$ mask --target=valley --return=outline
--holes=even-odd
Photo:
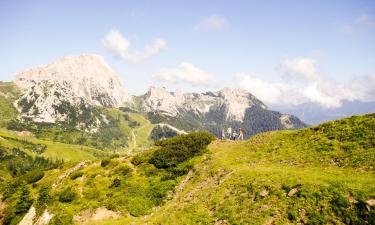
[[[144,95],[130,96],[115,73],[100,56],[86,54],[78,56],[65,57],[50,64],[29,69],[18,74],[14,82],[0,82],[0,223],[5,224],[240,224],[375,224],[375,114],[358,115],[313,126],[308,126],[295,116],[270,110],[264,103],[245,90],[226,88],[215,92],[197,93],[170,92],[164,88],[151,87]],[[245,129],[245,140],[219,140],[221,130],[229,127]],[[60,74],[56,78],[50,74]],[[76,86],[76,79],[81,86]]]

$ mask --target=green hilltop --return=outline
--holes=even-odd
[[[112,154],[107,151],[79,145],[69,145],[33,137],[22,139],[14,133],[6,130],[2,131],[0,141],[2,149],[0,173],[2,172],[0,217],[5,224],[17,224],[27,212],[31,205],[36,209],[34,222],[44,213],[53,214],[50,224],[157,224],[375,224],[375,218],[375,114],[356,116],[295,131],[275,131],[259,134],[245,141],[215,140],[209,133],[192,133],[156,142],[155,146],[135,154],[127,155]],[[53,151],[54,145],[58,149],[67,148],[84,156],[78,160],[67,160],[63,162],[49,158],[47,152]],[[16,153],[11,149],[15,147],[26,154],[22,159],[30,166],[15,172],[8,166]],[[143,124],[133,131],[139,134],[148,133],[152,125],[141,119],[137,113],[128,115]],[[138,138],[133,146],[145,143],[150,144],[148,139]],[[44,161],[36,157],[44,154],[49,161]],[[44,146],[48,146],[43,153],[37,153]]]

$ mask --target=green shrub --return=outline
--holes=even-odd
[[[144,151],[146,152],[142,152],[136,155],[131,159],[131,163],[136,166],[146,163],[148,163],[152,155],[153,154],[149,151]]]
[[[44,172],[39,169],[35,169],[35,170],[30,171],[23,176],[23,179],[29,184],[34,183],[38,181],[44,177]]]
[[[110,159],[118,158],[121,156],[117,153],[113,154],[110,156]]]
[[[67,188],[63,190],[59,195],[59,201],[65,203],[72,202],[77,196],[77,195],[73,190],[72,192],[71,188]]]
[[[169,191],[173,189],[176,183],[174,180],[166,180],[168,181],[156,182],[152,184],[149,192],[150,197],[154,200],[157,205],[161,204],[167,193]]]
[[[27,212],[31,206],[33,202],[33,200],[30,196],[30,192],[27,186],[25,185],[24,184],[21,188],[21,192],[18,201],[16,202],[15,209],[15,213],[18,214],[23,214]]]
[[[132,171],[132,168],[126,165],[122,165],[120,166],[115,169],[115,173],[118,174],[122,174],[120,175],[126,176],[131,175]]]
[[[138,121],[129,121],[129,125],[128,123],[129,127],[134,128],[141,125],[140,124]]]
[[[112,182],[112,184],[108,187],[110,188],[119,187],[121,184],[121,180],[117,178],[115,178]]]
[[[103,167],[105,167],[110,163],[110,159],[109,158],[105,158],[107,159],[103,159],[101,162],[101,166]]]
[[[178,133],[174,130],[173,130],[166,126],[156,126],[151,132],[150,137],[155,141],[157,141],[164,138],[170,138],[178,135]]]
[[[51,187],[46,186],[42,186],[44,187],[40,188],[38,195],[37,204],[37,208],[42,209],[44,209],[47,205],[51,199],[50,194],[49,196],[50,188]]]
[[[75,171],[70,175],[70,179],[73,180],[78,179],[76,178],[81,177],[85,174],[81,171],[79,171],[81,170]]]
[[[156,142],[156,145],[162,147],[153,153],[149,162],[153,164],[158,168],[165,168],[174,167],[183,162],[195,156],[203,153],[210,142],[216,138],[210,133],[206,132],[196,132],[190,134],[177,136],[172,138]]]

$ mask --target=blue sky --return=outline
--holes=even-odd
[[[0,4],[0,80],[12,80],[16,73],[32,66],[47,63],[67,55],[77,55],[83,53],[95,53],[101,55],[120,76],[125,86],[131,94],[140,94],[145,92],[150,85],[165,86],[172,90],[179,88],[189,91],[200,91],[215,90],[226,86],[245,88],[269,104],[297,104],[305,102],[317,102],[328,107],[338,107],[343,99],[351,100],[374,101],[375,84],[375,2],[361,0],[341,1],[199,1],[34,1],[2,0]],[[131,44],[125,49],[121,47],[124,41]],[[149,46],[151,53],[144,50],[144,46]],[[163,40],[161,44],[157,44],[154,40]]]

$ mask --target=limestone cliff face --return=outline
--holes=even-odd
[[[117,75],[105,62],[102,57],[92,54],[85,54],[77,56],[68,56],[49,64],[40,66],[26,70],[16,75],[15,82],[23,92],[23,96],[15,103],[16,107],[21,111],[23,116],[31,119],[36,122],[46,122],[51,123],[64,120],[67,115],[64,109],[71,108],[75,108],[82,110],[90,105],[96,106],[115,107],[122,106],[129,98],[129,96],[119,79]]]
[[[150,118],[155,120],[155,122],[162,122],[167,123],[184,130],[209,130],[219,135],[221,128],[227,127],[242,128],[247,130],[247,136],[257,133],[270,130],[289,129],[295,129],[307,126],[297,118],[293,116],[269,110],[266,105],[246,90],[226,88],[216,92],[196,93],[184,93],[180,91],[170,92],[165,88],[150,87],[146,94],[139,96],[133,97],[133,101],[129,102],[130,107],[140,112],[145,112],[151,114]]]
[[[142,109],[147,112],[159,112],[162,114],[169,116],[175,116],[182,115],[187,112],[189,112],[203,116],[213,110],[224,109],[225,119],[229,121],[238,121],[240,122],[244,120],[246,110],[255,105],[265,109],[267,108],[263,103],[254,96],[245,90],[225,88],[217,92],[195,93],[170,92],[164,88],[151,87],[146,94],[142,96]]]

